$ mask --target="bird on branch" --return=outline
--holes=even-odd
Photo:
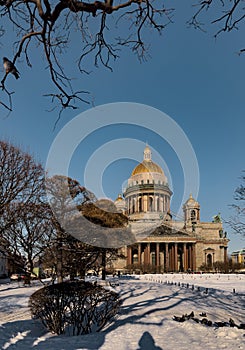
[[[19,73],[15,66],[8,58],[4,57],[3,58],[3,64],[6,74],[12,73],[15,77],[17,80],[19,77]]]

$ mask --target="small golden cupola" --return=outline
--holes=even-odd
[[[126,205],[125,200],[122,195],[123,194],[118,194],[118,196],[117,198],[114,202],[114,203],[116,207],[118,212],[120,212],[124,214],[126,211]]]

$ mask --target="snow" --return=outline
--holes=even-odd
[[[193,350],[203,348],[208,350],[227,349],[245,349],[245,330],[230,326],[218,327],[214,322],[228,322],[230,318],[238,325],[245,322],[245,275],[200,274],[165,274],[161,275],[134,275],[120,278],[113,288],[119,292],[123,302],[119,315],[102,331],[98,333],[72,337],[58,336],[47,332],[40,322],[31,318],[28,308],[28,299],[31,294],[40,287],[39,282],[35,282],[29,287],[24,287],[16,282],[6,283],[0,280],[0,348],[6,350],[18,349],[23,350],[31,349],[38,350],[42,349],[63,350],[93,349],[114,350],[157,350],[184,349]],[[192,312],[200,321],[203,317],[199,315],[206,312],[207,318],[213,322],[213,326],[207,326],[190,319],[183,322],[176,322],[173,317],[188,314]]]

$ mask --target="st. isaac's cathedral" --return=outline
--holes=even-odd
[[[144,235],[133,244],[122,248],[122,252],[126,257],[126,263],[124,258],[114,263],[114,269],[120,270],[137,268],[143,271],[168,272],[191,271],[199,271],[201,266],[205,264],[212,267],[215,261],[225,262],[227,258],[228,241],[222,227],[222,223],[219,215],[215,215],[213,222],[204,222],[200,221],[200,204],[190,195],[183,206],[183,221],[174,220],[171,214],[170,203],[172,192],[168,185],[168,181],[161,167],[152,161],[150,146],[146,146],[144,152],[144,160],[134,168],[130,177],[123,195],[119,195],[115,202],[118,211],[122,212],[128,216],[129,222],[132,226],[144,227],[144,231],[148,227],[155,223],[155,228],[150,230],[148,235]]]

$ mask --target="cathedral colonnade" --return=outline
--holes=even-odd
[[[127,247],[127,265],[129,266],[133,265],[137,267],[137,266],[142,270],[146,270],[150,267],[157,272],[173,272],[196,271],[196,248],[195,243],[191,242],[182,243],[178,242],[141,242]]]
[[[170,208],[170,199],[168,195],[166,195],[155,193],[147,193],[143,194],[137,195],[132,195],[127,198],[128,215],[129,214],[131,214],[145,212],[167,212]]]

